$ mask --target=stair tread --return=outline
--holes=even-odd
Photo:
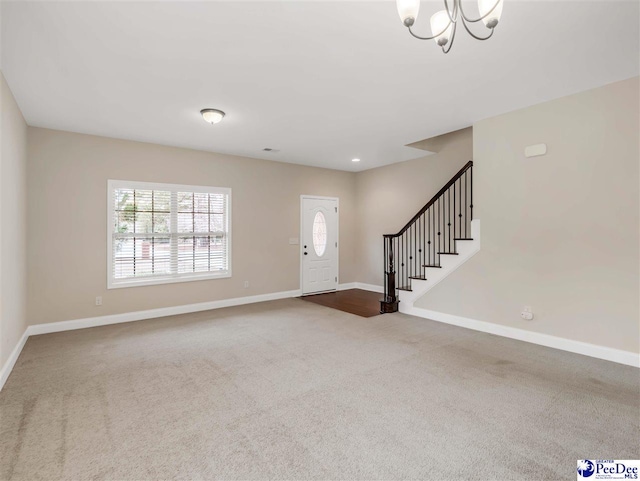
[[[400,286],[402,287],[397,287],[398,290],[411,291],[412,291],[411,287],[409,286]]]
[[[459,241],[471,241],[475,239],[471,238],[454,238],[454,240]]]
[[[432,265],[428,264],[426,265],[422,265],[422,267],[441,268],[441,266],[439,265]]]
[[[458,253],[454,252],[438,252],[439,255],[458,255]]]
[[[409,276],[409,279],[423,280],[427,280],[426,276]]]

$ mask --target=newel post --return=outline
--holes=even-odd
[[[398,301],[396,296],[395,277],[394,253],[393,248],[393,237],[389,236],[384,236],[384,244],[383,248],[384,252],[385,277],[384,282],[384,298],[381,302],[380,313],[390,313],[398,311]]]

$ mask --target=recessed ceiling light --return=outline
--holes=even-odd
[[[200,111],[202,116],[205,121],[212,124],[216,124],[220,122],[224,118],[225,114],[223,111],[215,109],[204,109]]]
[[[352,159],[352,162],[360,162],[360,159],[359,158],[356,158]]]

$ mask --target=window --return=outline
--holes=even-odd
[[[211,187],[121,181],[109,180],[108,185],[108,207],[109,211],[108,238],[108,288],[127,287],[227,277],[231,276],[230,254],[231,248],[230,216],[231,206],[231,189]]]
[[[314,217],[313,226],[313,245],[315,253],[318,257],[322,257],[325,251],[327,242],[327,229],[325,217],[322,212],[318,211]]]

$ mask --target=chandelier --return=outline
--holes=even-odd
[[[470,36],[478,40],[487,40],[492,36],[501,16],[504,0],[478,0],[479,17],[474,19],[468,17],[462,7],[462,0],[453,0],[451,9],[448,0],[444,0],[445,9],[437,12],[430,19],[432,37],[423,37],[415,34],[412,29],[417,17],[420,5],[420,0],[397,0],[397,9],[403,23],[408,29],[412,36],[421,40],[434,40],[442,49],[445,54],[452,49],[458,23],[461,23]],[[481,22],[490,30],[488,34],[484,36],[473,33],[468,25]]]

